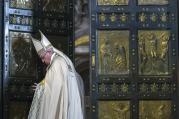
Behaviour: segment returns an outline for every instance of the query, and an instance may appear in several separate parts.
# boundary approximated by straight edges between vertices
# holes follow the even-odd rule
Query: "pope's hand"
[[[32,90],[34,90],[35,91],[38,85],[38,83],[34,83],[34,85],[32,85]]]

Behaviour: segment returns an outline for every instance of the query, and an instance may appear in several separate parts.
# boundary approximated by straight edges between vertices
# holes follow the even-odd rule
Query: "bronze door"
[[[177,82],[178,44],[178,21],[177,0],[132,0],[95,0],[90,3],[91,12],[90,17],[91,22],[90,47],[90,54],[91,98],[91,111],[92,119],[177,119],[177,107],[178,102],[177,99]]]
[[[63,0],[56,1],[26,0],[5,0],[4,3],[4,34],[2,42],[3,50],[3,73],[2,84],[3,88],[2,97],[2,113],[1,115],[2,119],[27,119],[29,108],[30,107],[34,91],[33,93],[31,86],[34,82],[38,83],[43,77],[43,67],[42,63],[38,57],[35,50],[30,38],[30,34],[37,32],[39,28],[49,39],[53,45],[57,48],[61,50],[66,54],[73,60],[73,11],[72,0],[67,1]]]

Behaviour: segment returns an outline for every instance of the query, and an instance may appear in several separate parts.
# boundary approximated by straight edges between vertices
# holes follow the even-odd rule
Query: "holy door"
[[[91,25],[90,48],[91,92],[91,112],[92,119],[178,119],[177,114],[177,73],[178,51],[178,25],[177,0],[93,0],[90,5],[91,11]]]
[[[4,0],[4,34],[2,42],[3,50],[3,61],[2,96],[2,115],[0,118],[5,119],[27,119],[28,112],[30,107],[34,91],[33,91],[31,86],[36,82],[37,84],[43,77],[43,67],[42,63],[38,57],[31,40],[30,34],[38,32],[39,29],[46,35],[54,46],[62,51],[66,54],[73,60],[73,5],[72,0],[67,1],[63,0],[43,0],[45,1],[37,0]]]

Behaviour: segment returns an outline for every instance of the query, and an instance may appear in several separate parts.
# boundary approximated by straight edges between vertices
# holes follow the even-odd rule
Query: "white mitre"
[[[40,41],[36,39],[31,36],[32,37],[32,41],[36,50],[38,54],[39,55],[44,52],[48,49],[53,47],[51,43],[49,41],[40,30],[39,30],[41,37]]]

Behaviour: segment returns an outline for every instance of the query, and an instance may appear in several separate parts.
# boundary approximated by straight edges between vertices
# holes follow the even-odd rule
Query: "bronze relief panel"
[[[139,104],[139,119],[172,119],[171,112],[172,108],[171,110],[172,105],[171,107],[171,101],[140,101]]]
[[[100,101],[98,102],[99,106],[99,119],[130,119],[130,102],[128,101]]]
[[[31,42],[30,35],[29,33],[14,32],[10,32],[10,75],[13,76],[34,76],[35,74],[36,67],[35,65],[35,61],[36,59],[33,54],[35,54],[33,48],[33,46]]]
[[[102,74],[128,74],[129,72],[129,31],[125,30],[120,30],[122,31],[98,31],[98,37],[99,41],[98,45],[98,49],[99,67],[99,73]]]
[[[29,9],[32,9],[33,7],[33,0],[10,0],[9,4],[10,2],[10,7],[15,8]]]
[[[128,0],[98,0],[98,5],[128,5]]]
[[[165,5],[169,3],[169,0],[138,0],[138,4],[141,5]]]
[[[16,14],[12,15],[13,14],[9,15],[9,22],[10,24],[21,25],[28,25],[32,26],[33,24],[33,18],[30,16],[14,15]]]
[[[138,51],[139,63],[138,61],[139,67],[139,74],[142,75],[168,75],[169,73],[169,64],[168,51],[168,47],[170,36],[170,32],[166,30],[157,30],[159,31],[151,30],[140,30],[138,33]]]

